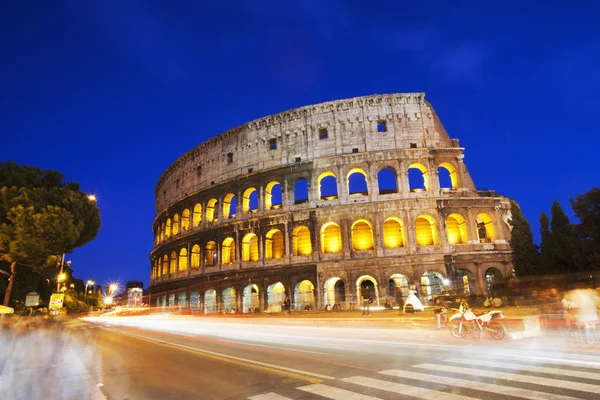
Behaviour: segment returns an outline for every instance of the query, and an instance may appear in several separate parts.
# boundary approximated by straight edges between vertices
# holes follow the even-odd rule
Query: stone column
[[[475,265],[477,272],[477,281],[478,285],[477,290],[476,289],[477,294],[481,295],[485,294],[486,290],[485,271],[485,267],[484,267],[479,263],[475,263]]]
[[[367,187],[369,195],[369,200],[377,199],[379,195],[379,186],[375,170],[377,166],[375,166],[368,162],[368,168],[367,173],[369,182],[367,182]]]
[[[416,249],[417,245],[416,236],[415,223],[414,219],[413,212],[407,210],[404,211],[405,215],[404,222],[405,222],[406,236],[407,241],[406,246],[412,254],[416,253]]]
[[[467,222],[468,238],[468,243],[477,244],[480,242],[478,237],[476,217],[471,207],[467,207],[467,219],[466,224]]]
[[[284,178],[282,185],[282,210],[286,210],[285,211],[289,210],[290,206],[289,195],[289,188],[288,179]]]
[[[205,272],[206,265],[205,264],[206,250],[205,245],[206,247],[205,243],[204,246],[200,246],[200,269],[202,274],[206,273]]]
[[[291,253],[290,238],[288,228],[288,223],[286,220],[284,223],[284,233],[283,231],[284,239],[284,258],[288,258],[288,265],[291,261]]]
[[[498,205],[494,207],[493,218],[493,224],[495,232],[495,242],[503,243],[507,242],[505,234],[505,230],[503,228],[503,223],[501,214],[499,211],[500,206]]]
[[[400,160],[400,171],[397,172],[398,188],[398,192],[403,194],[403,197],[407,197],[410,192],[410,187],[408,177],[408,166],[405,160]]]
[[[265,210],[265,206],[264,201],[265,201],[264,184],[261,182],[258,189],[258,213],[262,214]]]
[[[240,242],[239,231],[237,226],[235,226],[234,231],[235,248],[236,266],[237,270],[242,268],[241,252],[242,245]]]
[[[382,257],[384,254],[384,243],[382,231],[383,231],[383,224],[381,220],[381,214],[377,212],[373,225],[374,248],[376,252],[377,257]]]
[[[190,276],[191,272],[191,242],[188,242],[187,247],[187,262],[186,275],[189,276]]]
[[[464,154],[459,154],[457,157],[457,167],[456,165],[457,173],[457,183],[458,189],[463,188],[464,188],[464,168],[466,168],[463,161],[464,159]]]
[[[351,259],[352,249],[351,236],[350,227],[346,218],[341,220],[340,228],[341,232],[342,244],[342,250],[345,259]]]
[[[434,158],[428,160],[427,166],[429,171],[429,189],[435,196],[439,195],[440,191],[439,175],[437,170],[436,159],[432,159]]]
[[[222,269],[222,253],[221,255],[222,248],[222,244],[220,241],[216,241],[216,246],[217,260],[216,264],[218,271],[221,271]]]

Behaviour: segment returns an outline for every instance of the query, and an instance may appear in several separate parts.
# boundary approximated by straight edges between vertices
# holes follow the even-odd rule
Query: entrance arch
[[[423,274],[421,278],[421,282],[422,298],[423,302],[430,302],[433,295],[443,292],[443,284],[444,278],[442,274],[436,271],[428,270]]]
[[[223,304],[223,309],[225,312],[230,311],[236,310],[237,309],[236,300],[236,292],[234,288],[232,287],[228,287],[224,289],[223,290],[222,294]]]
[[[455,275],[455,286],[457,293],[466,295],[467,296],[474,293],[474,286],[475,282],[473,274],[469,270],[465,269],[457,269]]]
[[[269,309],[273,312],[282,312],[282,305],[284,301],[285,297],[285,287],[281,282],[277,282],[272,284],[268,286],[267,291],[267,309]]]
[[[304,280],[297,283],[295,287],[294,294],[294,301],[295,303],[294,308],[297,310],[307,310],[314,309],[315,305],[314,296],[314,287],[313,283],[309,280]]]
[[[259,287],[255,284],[250,284],[245,287],[243,291],[243,313],[247,313],[260,308],[259,297]]]
[[[336,304],[341,304],[346,301],[345,294],[345,283],[341,278],[337,277],[332,277],[325,281],[324,286],[324,304],[330,309]]]
[[[205,292],[204,297],[204,314],[212,314],[216,313],[216,290],[214,289],[210,289]]]
[[[491,267],[486,270],[484,275],[486,284],[486,292],[492,292],[499,289],[499,287],[504,281],[504,277],[502,273],[499,269],[495,267]]]
[[[402,274],[396,273],[390,276],[388,283],[389,287],[389,296],[393,297],[398,305],[403,304],[409,293],[409,281],[407,277]]]
[[[368,275],[363,275],[357,279],[356,283],[356,287],[357,299],[360,301],[362,297],[369,298],[373,300],[373,306],[380,306],[380,302],[377,283],[376,279]]]

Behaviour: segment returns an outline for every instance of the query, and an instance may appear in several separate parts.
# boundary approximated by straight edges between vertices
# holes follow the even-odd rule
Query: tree
[[[533,238],[530,225],[523,215],[517,203],[511,200],[511,218],[510,223],[512,227],[511,234],[511,246],[513,250],[513,263],[516,273],[522,276],[533,275],[537,274],[538,270],[538,258],[539,256],[537,248],[533,242]]]
[[[0,259],[10,263],[10,272],[0,271],[10,277],[3,304],[8,305],[15,276],[17,263],[29,266],[37,273],[56,272],[58,255],[70,252],[94,239],[100,228],[100,216],[96,202],[80,190],[79,184],[69,181],[63,182],[64,175],[57,171],[41,169],[8,161],[0,164]]]
[[[558,273],[573,273],[578,271],[581,266],[576,261],[576,256],[578,241],[568,217],[558,202],[554,200],[551,210],[551,220],[550,225],[555,245],[554,257]]]
[[[570,199],[570,203],[576,217],[580,220],[580,223],[573,228],[580,242],[582,257],[587,264],[588,269],[600,270],[600,187],[596,187],[581,195],[577,195],[575,199]]]
[[[539,272],[542,273],[548,274],[557,272],[556,259],[556,244],[554,236],[549,228],[550,221],[547,215],[543,211],[539,219],[540,225],[541,240],[540,245]]]

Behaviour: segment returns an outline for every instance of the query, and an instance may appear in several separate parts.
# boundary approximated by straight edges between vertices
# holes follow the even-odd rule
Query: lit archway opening
[[[217,222],[218,220],[218,200],[214,198],[210,199],[207,203],[206,210],[206,218],[208,222]]]
[[[222,242],[222,254],[221,258],[222,264],[231,264],[235,262],[235,242],[233,238],[229,237]]]
[[[321,230],[321,251],[324,253],[336,253],[341,251],[342,245],[341,231],[338,225],[332,222],[324,224]]]
[[[388,282],[389,288],[389,297],[393,298],[398,306],[403,305],[409,293],[409,281],[407,277],[402,274],[396,273],[391,276]]]
[[[477,225],[478,238],[480,243],[492,243],[495,239],[495,232],[492,218],[488,214],[484,213],[478,214],[476,219]]]
[[[224,219],[227,219],[235,217],[236,213],[236,197],[233,193],[229,193],[224,197],[223,202],[223,215]]]
[[[202,220],[202,205],[198,203],[194,206],[193,211],[192,222],[194,227],[195,227],[199,226]]]
[[[177,305],[181,308],[183,309],[188,308],[187,300],[187,296],[186,293],[180,293],[178,297]]]
[[[258,261],[259,257],[258,244],[258,238],[256,234],[252,233],[247,233],[244,237],[242,241],[242,261]]]
[[[405,246],[405,232],[403,222],[399,218],[395,217],[390,217],[384,221],[383,228],[383,239],[385,248],[397,248]]]
[[[236,292],[234,288],[232,287],[227,287],[222,291],[223,311],[226,311],[224,312],[236,311],[237,307],[236,302]]]
[[[301,204],[307,202],[308,202],[308,181],[305,179],[300,179],[295,183],[294,188],[294,204]]]
[[[181,228],[182,232],[185,232],[189,230],[190,220],[190,210],[188,209],[184,209],[182,213],[181,224]]]
[[[446,231],[448,243],[452,245],[457,244],[464,244],[468,242],[467,231],[467,225],[465,219],[461,215],[453,213],[449,215],[446,219]]]
[[[201,250],[199,245],[195,244],[192,248],[191,253],[191,268],[194,269],[199,269],[200,267],[200,259],[201,253],[200,255]]]
[[[318,179],[319,191],[319,195],[321,199],[326,200],[332,200],[338,197],[337,183],[337,179],[335,175],[331,172],[325,172],[320,175]]]
[[[165,254],[163,258],[162,269],[162,275],[166,275],[168,274],[169,262],[169,257],[166,255]]]
[[[416,236],[417,246],[429,246],[437,244],[437,238],[435,224],[435,220],[431,216],[427,215],[420,215],[415,221]]]
[[[178,264],[178,268],[179,272],[186,271],[188,267],[188,253],[186,248],[183,248],[180,250]]]
[[[174,250],[171,254],[170,260],[170,264],[169,273],[172,274],[176,273],[177,271],[177,254]]]
[[[353,250],[358,251],[366,250],[370,250],[374,248],[373,241],[373,231],[371,225],[365,220],[358,220],[353,223],[351,228],[352,246]]]
[[[427,302],[431,301],[432,296],[443,291],[443,286],[444,278],[442,274],[436,271],[428,270],[422,275],[421,280],[421,288],[424,300]]]
[[[455,275],[455,283],[456,291],[462,294],[469,295],[475,292],[473,287],[474,283],[474,276],[469,270],[465,269],[457,269]]]
[[[210,289],[205,292],[204,297],[204,313],[207,314],[212,314],[216,313],[217,309],[217,299],[216,290],[214,289]]]
[[[246,213],[252,213],[257,212],[258,208],[258,191],[254,188],[249,188],[244,191],[243,196],[242,202],[243,212]]]
[[[195,291],[190,293],[190,311],[193,313],[197,313],[200,311],[201,307],[201,298],[199,292]]]
[[[284,240],[282,232],[278,229],[272,229],[266,234],[265,249],[265,258],[270,259],[278,259],[283,258],[284,254]]]
[[[179,216],[177,213],[173,216],[172,233],[173,235],[177,235],[179,232]]]
[[[166,222],[166,227],[165,234],[166,238],[169,238],[171,235],[171,220],[169,217]]]
[[[324,303],[326,308],[332,309],[334,305],[340,304],[340,305],[346,301],[345,290],[345,283],[341,278],[337,277],[332,277],[325,281],[324,286]]]
[[[282,311],[282,306],[285,299],[285,290],[284,286],[281,282],[277,282],[272,284],[268,286],[267,291],[267,300],[268,308],[273,312],[277,312]]]
[[[295,256],[308,255],[312,254],[312,246],[311,241],[310,230],[305,226],[298,226],[293,229],[292,234],[292,254]]]
[[[160,233],[160,238],[161,242],[164,241],[165,237],[166,228],[166,224],[164,223],[163,222]]]
[[[385,194],[398,193],[397,184],[397,176],[395,171],[391,168],[385,168],[378,172],[378,178],[379,194],[383,195]]]
[[[504,282],[504,277],[502,273],[499,269],[495,267],[491,267],[486,270],[484,275],[486,284],[486,292],[493,292],[501,288],[501,287]]]
[[[243,312],[246,313],[252,312],[260,308],[259,297],[259,289],[256,284],[252,284],[246,286],[243,291]]]
[[[282,208],[282,186],[279,182],[273,181],[266,185],[265,192],[265,206],[266,210],[277,209]]]
[[[362,304],[362,299],[372,299],[372,306],[380,307],[380,302],[378,290],[377,283],[376,279],[371,276],[367,275],[363,275],[357,279],[356,284],[356,289],[357,299],[361,299],[361,306]]]
[[[160,241],[160,227],[157,227],[155,235],[155,245],[158,245]]]
[[[350,170],[347,176],[348,192],[350,195],[357,194],[364,195],[368,195],[368,189],[367,176],[364,170],[359,168],[355,168]]]
[[[451,163],[446,162],[439,164],[438,171],[439,181],[441,189],[446,189],[457,190],[458,186],[457,172],[455,167]]]
[[[315,305],[314,300],[314,287],[313,283],[309,280],[304,280],[295,284],[294,297],[294,308],[297,310],[309,310],[314,309]]]
[[[421,164],[416,163],[410,165],[408,169],[408,176],[409,184],[411,192],[429,191],[429,182],[428,171],[426,167]]]
[[[210,241],[206,244],[205,249],[205,265],[208,266],[215,266],[217,262],[217,257],[216,244],[214,241]]]

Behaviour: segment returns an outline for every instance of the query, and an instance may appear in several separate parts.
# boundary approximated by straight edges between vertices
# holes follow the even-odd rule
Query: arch
[[[181,248],[179,254],[178,270],[181,272],[182,271],[186,271],[188,267],[188,253],[186,248]]]
[[[192,269],[196,269],[200,268],[200,255],[201,257],[200,251],[200,247],[197,243],[192,247],[191,254],[191,267]]]
[[[160,232],[160,240],[161,242],[164,241],[165,237],[166,226],[165,223],[163,223]]]
[[[378,173],[378,178],[379,194],[383,195],[384,194],[398,193],[397,182],[397,175],[395,170],[390,167],[382,168]]]
[[[214,241],[210,241],[206,244],[205,249],[205,265],[208,266],[215,266],[217,262],[217,257],[216,244]]]
[[[282,305],[285,299],[285,287],[281,282],[277,282],[272,284],[268,286],[267,291],[267,308],[272,312],[278,312],[282,311]]]
[[[177,304],[181,309],[185,309],[189,307],[187,303],[187,294],[185,293],[181,293],[178,295]]]
[[[415,221],[416,236],[417,246],[429,246],[437,244],[437,237],[435,224],[435,220],[431,216],[427,215],[420,215]]]
[[[452,245],[457,244],[464,244],[468,242],[467,231],[467,225],[465,219],[459,214],[454,213],[449,215],[446,219],[446,231],[448,243]]]
[[[260,308],[259,293],[259,287],[255,284],[250,284],[245,287],[243,291],[243,312],[245,313],[252,312]]]
[[[315,308],[314,293],[314,287],[313,283],[309,280],[304,280],[295,284],[294,295],[294,308],[297,310],[310,310]]]
[[[252,213],[258,211],[258,192],[254,186],[245,190],[243,194],[243,199],[242,204],[244,213]]]
[[[194,205],[192,219],[193,227],[195,227],[199,226],[202,220],[202,204],[198,203]]]
[[[155,234],[155,245],[158,245],[160,241],[160,227],[158,227]]]
[[[206,211],[206,220],[209,222],[217,222],[218,220],[218,201],[216,198],[212,198],[207,202]]]
[[[177,235],[179,232],[179,216],[176,212],[173,217],[172,230],[172,235]]]
[[[208,289],[204,294],[204,314],[212,314],[216,313],[217,309],[217,299],[216,290],[214,289]]]
[[[182,232],[189,230],[190,220],[190,210],[186,208],[182,211],[181,224],[181,228]]]
[[[293,229],[292,234],[292,254],[295,256],[306,255],[310,255],[312,252],[312,247],[310,230],[305,226],[298,226]]]
[[[490,243],[495,241],[495,231],[492,218],[486,213],[479,213],[476,218],[477,226],[478,237],[480,243]]]
[[[244,237],[242,241],[242,261],[258,261],[259,257],[258,244],[258,238],[256,234],[252,233],[247,233]]]
[[[308,182],[306,179],[302,178],[296,181],[294,185],[294,204],[299,204],[303,203],[308,202],[309,197],[308,196]]]
[[[350,195],[355,194],[359,194],[368,195],[368,187],[367,174],[363,169],[359,168],[353,168],[348,172],[347,176],[347,180],[348,192]]]
[[[227,237],[222,243],[222,247],[221,264],[231,264],[235,262],[235,242],[233,238]]]
[[[340,228],[338,225],[332,222],[328,222],[322,226],[321,231],[321,251],[324,253],[336,253],[341,251],[342,247],[342,240]]]
[[[429,180],[428,171],[426,167],[422,164],[418,163],[414,163],[409,165],[408,170],[408,176],[410,191],[414,192],[423,191],[429,191]]]
[[[166,238],[169,238],[171,235],[171,220],[169,217],[166,222],[165,235]]]
[[[285,250],[284,249],[284,240],[282,232],[278,229],[272,229],[266,234],[265,249],[265,258],[270,259],[279,259],[284,257]]]
[[[456,190],[458,187],[457,171],[454,165],[448,162],[444,162],[439,165],[438,170],[439,181],[441,189],[449,189]]]
[[[168,255],[164,255],[163,259],[162,270],[162,275],[164,276],[168,275],[169,263],[169,259]]]
[[[486,270],[484,274],[486,285],[486,292],[493,292],[501,288],[501,287],[504,282],[504,276],[499,268],[491,267]]]
[[[337,176],[332,172],[328,171],[322,173],[318,178],[317,182],[319,187],[319,198],[326,200],[332,200],[338,198],[337,183]]]
[[[225,219],[234,218],[236,215],[236,198],[235,194],[231,193],[229,193],[224,197],[223,202],[223,218]]]
[[[174,250],[171,254],[170,260],[170,264],[169,273],[172,274],[176,273],[177,269],[177,254]]]
[[[190,309],[192,313],[196,313],[200,311],[201,301],[201,300],[199,292],[195,291],[190,293]]]
[[[346,300],[345,288],[345,284],[343,280],[339,277],[333,277],[326,280],[324,284],[324,301],[325,307],[331,309],[334,305],[344,303]]]
[[[361,304],[363,299],[372,299],[374,307],[380,305],[378,289],[377,280],[369,275],[361,275],[356,281],[356,289],[357,299],[361,300]]]
[[[223,311],[227,312],[230,311],[237,311],[236,292],[235,288],[230,286],[223,289],[222,293]]]
[[[371,224],[367,220],[361,219],[354,222],[351,227],[352,248],[356,251],[369,250],[373,249],[373,232]]]
[[[405,232],[404,225],[401,219],[394,217],[389,217],[384,221],[383,228],[383,240],[385,248],[397,248],[405,246]]]
[[[430,302],[432,296],[443,291],[444,276],[440,273],[436,271],[431,270],[427,270],[421,277],[421,289],[424,301]]]
[[[278,209],[282,207],[282,195],[283,193],[282,186],[279,182],[275,181],[271,181],[266,185],[265,192],[265,209],[267,210],[274,209]]]
[[[404,304],[405,300],[409,293],[409,282],[408,278],[404,275],[399,273],[394,273],[396,274],[391,275],[388,281],[389,289],[389,296],[394,298],[397,304],[400,305]]]
[[[474,293],[475,278],[472,272],[467,269],[457,269],[455,273],[455,282],[454,282],[457,293],[468,295]]]

